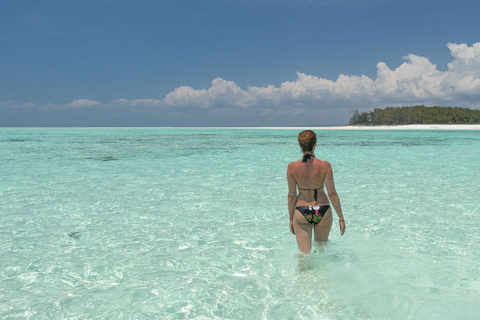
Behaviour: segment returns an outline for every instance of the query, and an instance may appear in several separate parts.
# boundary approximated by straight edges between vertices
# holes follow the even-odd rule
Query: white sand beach
[[[347,126],[325,127],[321,127],[315,128],[320,130],[325,129],[350,130],[433,130],[480,130],[480,125],[470,125],[442,124],[438,125],[420,124],[416,124],[414,125],[409,125],[387,126]]]
[[[178,129],[187,128],[210,129],[280,129],[303,130],[307,129],[316,130],[480,130],[480,125],[470,125],[448,124],[417,124],[413,125],[384,126],[316,126],[294,127],[170,127],[173,128],[180,128]]]

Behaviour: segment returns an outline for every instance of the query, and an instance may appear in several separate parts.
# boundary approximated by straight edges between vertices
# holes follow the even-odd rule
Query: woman
[[[328,199],[331,201],[339,218],[340,230],[340,234],[343,235],[345,231],[345,223],[338,194],[335,189],[332,169],[329,162],[320,160],[315,157],[314,153],[316,146],[316,135],[312,130],[301,131],[298,137],[298,141],[304,155],[303,158],[288,165],[287,174],[288,186],[289,190],[288,195],[288,204],[290,223],[290,231],[296,236],[298,247],[302,253],[307,253],[311,250],[312,226],[314,231],[314,239],[319,242],[327,242],[332,224],[332,211]],[[328,198],[324,190],[326,186],[328,193]],[[297,194],[297,185],[299,193]]]

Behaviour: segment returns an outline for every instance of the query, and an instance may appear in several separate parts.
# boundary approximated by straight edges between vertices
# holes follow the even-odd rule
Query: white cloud
[[[95,106],[100,106],[103,104],[97,101],[86,99],[77,99],[70,103],[64,104],[58,104],[48,103],[41,105],[36,104],[32,102],[28,102],[21,104],[19,104],[12,100],[0,102],[0,107],[7,108],[14,108],[18,109],[21,108],[25,108],[45,110],[50,110],[57,109],[55,110],[68,109],[77,109],[90,107]]]
[[[310,109],[314,108],[367,107],[422,103],[427,104],[452,105],[476,107],[480,106],[480,42],[474,44],[470,47],[465,44],[447,44],[450,50],[454,60],[448,64],[448,71],[439,71],[436,65],[430,62],[428,58],[410,54],[404,57],[404,62],[394,70],[390,69],[384,62],[377,63],[377,77],[372,79],[364,75],[360,76],[341,75],[334,81],[298,72],[296,80],[283,82],[279,87],[272,86],[262,87],[249,87],[245,90],[240,88],[233,82],[217,78],[213,80],[210,88],[197,90],[190,87],[182,86],[167,95],[163,102],[170,106],[189,106],[201,108],[213,108],[236,107],[257,109],[261,108],[280,111],[286,108],[295,109],[295,108]]]
[[[101,103],[100,102],[87,99],[77,99],[79,100],[74,100],[74,101],[68,104],[64,105],[66,107],[81,108],[95,106],[101,105]]]
[[[134,106],[132,107],[139,106],[160,106],[164,105],[162,100],[154,99],[144,99],[130,100],[123,98],[119,99],[117,99],[111,102],[108,106]]]
[[[36,105],[32,102],[27,102],[23,104],[19,104],[12,100],[9,100],[5,101],[1,101],[0,104],[0,108],[24,108],[35,107]]]
[[[316,111],[329,112],[352,109],[366,110],[375,107],[421,104],[480,108],[480,42],[470,45],[448,43],[453,59],[448,65],[447,71],[441,71],[427,58],[412,54],[405,56],[401,65],[392,70],[383,62],[377,63],[377,77],[373,79],[363,75],[359,76],[342,74],[334,81],[300,72],[297,73],[297,79],[293,81],[285,81],[278,87],[271,85],[264,87],[249,86],[245,89],[240,88],[235,82],[217,78],[212,81],[208,89],[196,89],[186,86],[182,86],[167,94],[164,99],[118,99],[103,105],[97,101],[81,99],[62,105],[47,104],[36,107],[43,109],[58,109],[81,108],[96,106],[122,109],[129,112],[134,112],[140,108],[144,110],[160,109],[166,112],[170,110],[180,112],[183,107],[215,112],[219,114],[248,112],[259,115],[299,115],[306,112]],[[0,102],[0,107],[32,107],[32,103],[20,105],[12,101]]]
[[[212,81],[212,86],[207,90],[195,90],[189,87],[183,86],[176,89],[165,97],[164,101],[166,105],[175,106],[196,106],[202,108],[208,108],[214,106],[220,107],[225,106],[229,106],[248,107],[252,105],[254,97],[246,91],[242,89],[232,81],[227,81],[220,78],[217,78]]]
[[[478,97],[480,93],[480,42],[478,42],[469,47],[465,44],[457,44],[449,43],[448,46],[452,55],[455,59],[448,64],[449,76],[449,83],[456,88],[456,93],[465,95]]]

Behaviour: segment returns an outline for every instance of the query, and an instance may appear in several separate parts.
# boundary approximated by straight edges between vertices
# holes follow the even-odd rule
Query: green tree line
[[[456,107],[442,107],[438,106],[428,107],[421,105],[416,106],[394,107],[388,107],[385,109],[376,108],[371,112],[365,112],[359,113],[358,110],[354,110],[353,115],[349,121],[349,125],[395,125],[418,124],[480,124],[480,110]]]

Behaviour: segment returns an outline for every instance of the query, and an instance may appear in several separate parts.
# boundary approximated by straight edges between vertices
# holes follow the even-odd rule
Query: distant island
[[[354,114],[350,120],[348,125],[364,125],[368,126],[381,125],[397,125],[420,124],[480,124],[480,110],[456,107],[443,107],[437,106],[427,107],[422,104],[417,106],[393,107],[388,107],[385,109],[376,108],[371,112],[365,112],[359,113],[358,110],[354,110]]]

